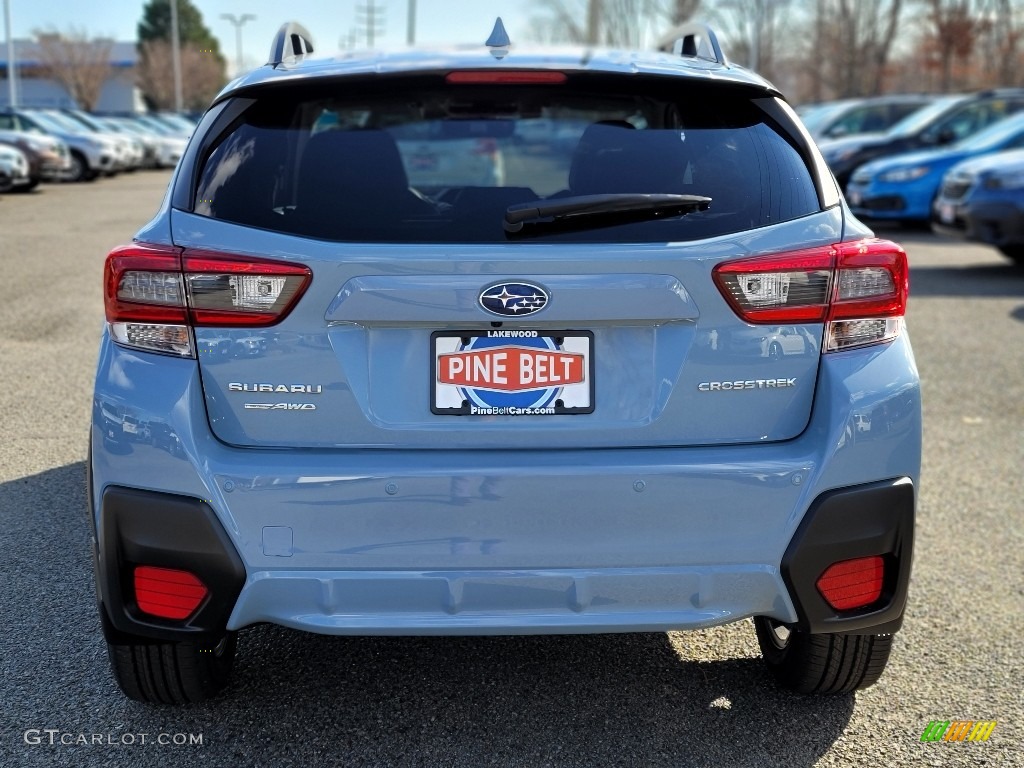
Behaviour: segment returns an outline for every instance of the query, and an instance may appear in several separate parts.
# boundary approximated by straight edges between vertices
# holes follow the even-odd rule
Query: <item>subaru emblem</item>
[[[482,291],[479,298],[479,304],[486,311],[500,316],[515,317],[531,315],[538,312],[544,308],[548,301],[548,295],[545,290],[533,284],[513,282],[499,284],[491,286]]]

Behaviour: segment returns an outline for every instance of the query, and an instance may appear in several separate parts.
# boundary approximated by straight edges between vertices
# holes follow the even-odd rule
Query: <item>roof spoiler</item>
[[[295,64],[314,50],[311,34],[301,25],[296,22],[287,22],[281,26],[274,38],[272,45],[268,64],[274,67],[283,64]]]
[[[702,23],[691,22],[676,27],[663,37],[658,44],[658,49],[678,56],[696,58],[726,66],[728,62],[721,48],[716,34],[710,26]]]

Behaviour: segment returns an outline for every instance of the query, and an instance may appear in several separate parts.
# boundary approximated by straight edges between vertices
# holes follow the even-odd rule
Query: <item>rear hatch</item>
[[[194,330],[209,420],[218,439],[244,447],[560,448],[750,443],[790,439],[802,432],[809,419],[822,340],[822,318],[805,308],[826,303],[832,275],[819,259],[842,235],[840,209],[822,210],[808,161],[769,110],[764,92],[664,78],[570,76],[545,83],[478,84],[464,74],[453,83],[440,76],[359,81],[347,88],[306,89],[294,97],[257,98],[219,138],[197,174],[193,211],[172,210],[172,234],[185,256],[186,283],[194,300],[223,293],[251,313],[214,315]],[[768,254],[779,256],[766,268],[751,266],[716,272],[718,264]],[[548,120],[553,129],[524,143],[517,123]],[[231,262],[242,265],[231,275],[215,266]]]

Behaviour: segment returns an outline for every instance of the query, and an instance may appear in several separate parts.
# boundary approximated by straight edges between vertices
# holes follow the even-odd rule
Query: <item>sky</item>
[[[224,13],[257,15],[257,19],[242,26],[242,49],[248,67],[265,63],[275,31],[286,21],[298,21],[311,32],[315,48],[326,53],[338,50],[340,41],[356,27],[356,5],[363,6],[368,0],[211,0],[191,0],[203,15],[204,23],[220,41],[222,51],[232,67],[236,57],[235,26],[219,17]],[[6,0],[10,5],[12,31],[15,38],[32,38],[34,30],[56,29],[63,32],[72,27],[85,30],[90,36],[111,37],[120,41],[134,41],[145,1],[139,0]],[[461,43],[484,43],[497,16],[501,16],[513,42],[529,28],[529,18],[538,12],[532,0],[416,0],[416,44]],[[379,47],[397,47],[405,44],[409,0],[376,0],[377,6],[384,6],[385,33],[375,45]],[[0,29],[0,41],[6,34]]]

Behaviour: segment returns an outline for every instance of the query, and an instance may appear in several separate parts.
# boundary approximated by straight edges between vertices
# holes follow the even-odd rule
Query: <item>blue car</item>
[[[480,47],[315,59],[308,31],[289,23],[275,39],[269,64],[229,84],[199,122],[156,216],[104,262],[105,326],[99,352],[88,472],[100,618],[115,678],[127,697],[182,705],[221,691],[246,628],[263,622],[332,635],[465,635],[638,632],[704,628],[752,618],[767,667],[781,686],[806,694],[848,693],[878,680],[903,620],[910,574],[921,447],[920,383],[903,320],[908,290],[906,253],[853,218],[810,136],[774,86],[726,60],[710,28],[684,27],[673,52],[531,51],[512,46],[500,23]],[[470,181],[438,164],[427,188],[411,182],[431,144],[500,150],[504,173]],[[137,413],[151,438],[133,441],[117,431],[116,416]],[[520,123],[548,119],[552,130],[523,143]]]
[[[940,234],[990,244],[1016,263],[1024,266],[1024,149],[988,155],[958,164],[947,173],[933,207],[932,229]]]
[[[872,162],[860,167],[853,175],[846,189],[847,199],[855,214],[866,217],[907,221],[929,221],[933,205],[945,173],[956,164],[969,159],[1024,146],[1024,113],[1017,113],[948,148],[904,154]]]

